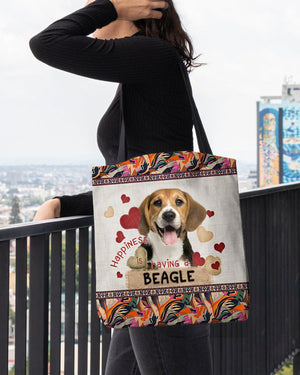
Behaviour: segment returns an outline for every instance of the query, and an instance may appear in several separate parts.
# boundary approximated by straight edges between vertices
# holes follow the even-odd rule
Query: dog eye
[[[153,203],[155,205],[153,206],[160,207],[161,207],[162,203],[163,202],[159,199],[157,200]]]
[[[182,206],[184,204],[183,200],[179,199],[175,199],[177,200],[175,202],[177,206]]]

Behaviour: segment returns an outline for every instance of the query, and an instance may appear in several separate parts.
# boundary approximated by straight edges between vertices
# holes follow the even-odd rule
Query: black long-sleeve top
[[[141,31],[131,36],[118,39],[102,40],[86,36],[117,19],[118,15],[114,6],[109,0],[96,0],[96,1],[53,23],[30,40],[30,47],[36,58],[56,68],[79,75],[104,81],[119,82],[123,89],[123,105],[126,134],[127,153],[128,158],[148,153],[188,150],[193,150],[192,131],[192,114],[180,68],[176,49],[166,40],[148,37]],[[101,119],[98,128],[97,136],[98,144],[107,164],[112,164],[117,162],[120,126],[120,102],[119,89],[116,94],[111,104]],[[93,213],[91,192],[71,196],[60,197],[61,203],[61,216]]]

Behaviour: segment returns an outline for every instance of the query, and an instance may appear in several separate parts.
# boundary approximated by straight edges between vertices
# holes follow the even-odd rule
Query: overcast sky
[[[256,163],[256,101],[263,95],[280,95],[285,77],[293,76],[292,82],[300,83],[300,29],[299,24],[300,0],[232,0],[224,1],[174,0],[184,26],[192,39],[196,55],[201,53],[200,61],[207,62],[206,66],[195,69],[190,75],[195,99],[214,153],[218,155],[233,157],[244,162]],[[28,46],[29,39],[54,21],[84,6],[85,2],[77,0],[38,0],[12,0],[1,4],[0,23],[0,65],[1,79],[0,90],[1,122],[0,145],[0,164],[53,163],[78,163],[101,164],[103,160],[96,145],[96,132],[99,121],[114,96],[116,84],[79,77],[47,66],[34,58]]]

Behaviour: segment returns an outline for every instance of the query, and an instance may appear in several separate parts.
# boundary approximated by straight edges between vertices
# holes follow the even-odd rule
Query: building
[[[258,186],[261,187],[280,183],[284,183],[300,181],[300,84],[284,84],[282,87],[282,96],[263,96],[257,104],[257,122],[258,156],[257,154],[258,165],[257,169],[258,173]]]

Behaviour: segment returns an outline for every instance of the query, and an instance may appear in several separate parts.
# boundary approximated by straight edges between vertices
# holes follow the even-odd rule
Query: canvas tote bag
[[[93,193],[96,259],[96,288],[97,310],[105,325],[115,328],[184,324],[221,323],[246,320],[248,316],[249,300],[249,288],[243,241],[236,166],[235,159],[212,155],[192,94],[192,90],[186,70],[180,57],[179,63],[190,101],[200,153],[185,151],[163,152],[139,156],[126,160],[126,150],[124,115],[122,119],[118,160],[125,160],[114,165],[98,166],[93,168]],[[121,91],[121,112],[123,112]]]

